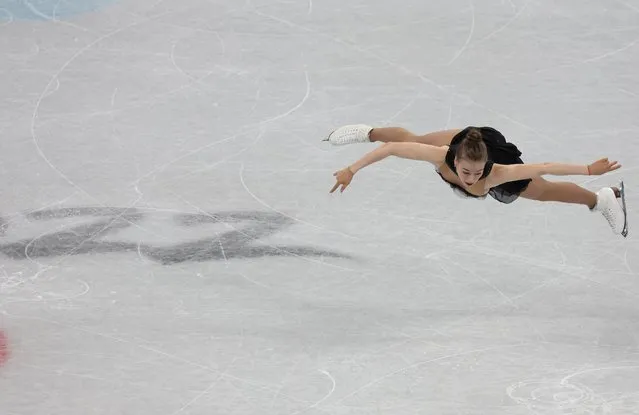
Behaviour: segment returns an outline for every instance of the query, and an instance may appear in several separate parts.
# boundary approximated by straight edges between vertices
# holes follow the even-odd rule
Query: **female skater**
[[[341,186],[341,193],[346,189],[358,171],[389,156],[395,156],[407,159],[428,161],[434,165],[438,174],[462,197],[483,198],[489,195],[501,203],[511,203],[519,197],[545,202],[551,201],[586,205],[592,212],[600,212],[608,222],[614,233],[627,237],[627,224],[623,182],[619,187],[606,187],[594,193],[573,183],[546,181],[542,175],[601,175],[618,169],[622,165],[604,158],[588,165],[578,165],[557,163],[525,164],[520,158],[521,152],[498,131],[490,127],[468,127],[462,130],[445,130],[419,136],[399,127],[375,128],[362,124],[343,126],[330,133],[325,140],[334,145],[371,142],[386,143],[370,152],[352,165],[334,173],[337,181],[330,192],[332,193]]]

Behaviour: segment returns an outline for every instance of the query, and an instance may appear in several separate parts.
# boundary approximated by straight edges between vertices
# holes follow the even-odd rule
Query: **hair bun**
[[[481,132],[477,129],[475,128],[471,128],[467,133],[465,138],[470,142],[475,143],[477,143],[483,141]]]

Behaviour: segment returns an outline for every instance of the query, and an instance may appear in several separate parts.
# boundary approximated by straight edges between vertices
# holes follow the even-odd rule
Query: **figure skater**
[[[336,183],[329,193],[335,192],[341,185],[340,193],[348,187],[356,173],[363,168],[391,156],[430,162],[444,181],[448,183],[456,194],[462,197],[483,199],[488,195],[502,203],[511,203],[519,197],[544,202],[559,202],[585,205],[593,212],[600,212],[608,222],[614,233],[626,237],[628,232],[624,185],[622,180],[619,187],[605,187],[595,193],[573,183],[548,181],[541,176],[548,175],[600,175],[619,169],[621,165],[604,157],[588,165],[579,165],[559,163],[523,164],[520,150],[493,127],[471,127],[433,132],[425,135],[416,135],[403,128],[397,127],[374,128],[363,124],[343,126],[331,132],[325,140],[334,145],[375,142],[384,143],[353,164],[335,173]]]

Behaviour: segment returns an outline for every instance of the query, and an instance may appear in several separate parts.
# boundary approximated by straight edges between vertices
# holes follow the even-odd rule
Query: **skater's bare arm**
[[[618,169],[622,166],[616,161],[609,161],[606,157],[588,165],[582,165],[559,163],[526,164],[504,165],[495,164],[487,180],[488,187],[493,187],[503,183],[549,175],[563,176],[568,175],[601,175]]]
[[[334,173],[336,182],[330,192],[332,193],[341,187],[341,193],[349,186],[356,172],[367,166],[391,156],[395,156],[407,159],[428,161],[438,166],[444,162],[447,151],[447,147],[439,147],[430,145],[411,142],[390,142],[382,145],[367,154],[352,165]]]
[[[359,160],[349,167],[353,173],[354,173],[369,165],[382,160],[390,156],[394,156],[406,159],[419,160],[426,161],[438,166],[444,162],[447,149],[446,147],[441,147],[425,144],[410,142],[390,142],[382,145],[367,154]]]

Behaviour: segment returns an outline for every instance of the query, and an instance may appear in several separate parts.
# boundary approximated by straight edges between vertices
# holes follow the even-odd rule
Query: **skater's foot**
[[[331,132],[323,141],[327,141],[334,145],[344,145],[358,143],[365,143],[370,142],[370,132],[372,131],[372,127],[361,124],[356,125],[347,125],[339,128]]]
[[[622,234],[625,223],[625,214],[621,205],[618,199],[620,196],[620,191],[618,188],[608,187],[600,190],[597,194],[597,203],[592,210],[601,213],[607,221],[615,234]]]

